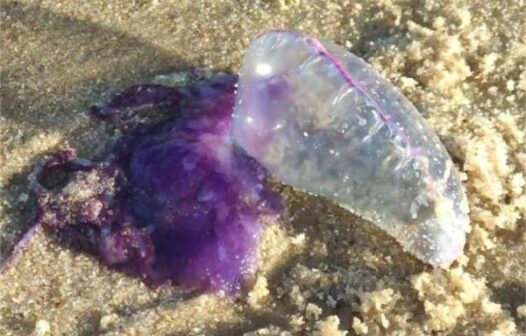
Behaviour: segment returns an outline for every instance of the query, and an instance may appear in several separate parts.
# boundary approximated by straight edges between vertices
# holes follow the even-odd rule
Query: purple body
[[[219,75],[206,83],[188,88],[177,88],[155,85],[136,86],[119,93],[105,108],[93,107],[91,113],[98,117],[113,118],[147,106],[168,108],[173,118],[153,126],[140,126],[119,141],[105,162],[92,164],[76,158],[72,151],[60,152],[39,167],[31,178],[38,197],[38,211],[36,223],[53,230],[78,230],[88,237],[90,250],[110,267],[141,278],[149,285],[155,286],[169,282],[190,289],[235,292],[253,272],[256,265],[255,255],[265,216],[277,216],[282,208],[279,197],[265,186],[266,172],[258,163],[235,148],[229,138],[231,116],[234,103],[235,76]],[[59,191],[49,191],[41,185],[53,168],[70,172],[70,182]]]

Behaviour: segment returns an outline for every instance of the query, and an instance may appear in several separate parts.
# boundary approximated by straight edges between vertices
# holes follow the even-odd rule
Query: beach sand
[[[107,269],[93,257],[73,249],[51,233],[39,231],[0,282],[0,335],[243,335],[398,335],[517,335],[526,333],[526,143],[526,30],[524,1],[305,1],[141,1],[0,1],[1,28],[0,65],[1,74],[0,153],[0,261],[5,259],[8,246],[26,228],[35,212],[34,199],[28,189],[27,175],[44,156],[67,147],[75,148],[81,158],[100,159],[119,135],[113,127],[92,121],[85,114],[89,105],[102,102],[112,93],[157,75],[204,66],[219,71],[237,72],[248,44],[256,34],[272,28],[294,29],[338,42],[365,59],[403,91],[440,135],[463,177],[470,204],[471,229],[464,255],[447,270],[431,268],[403,251],[399,245],[380,229],[327,201],[276,185],[286,200],[291,224],[273,223],[266,231],[260,253],[261,264],[248,291],[237,298],[184,294],[172,287],[150,290],[138,280]]]

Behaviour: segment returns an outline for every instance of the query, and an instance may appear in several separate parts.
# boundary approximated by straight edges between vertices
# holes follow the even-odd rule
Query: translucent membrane
[[[343,48],[331,43],[293,32],[272,31],[255,38],[245,57],[238,86],[232,132],[234,139],[248,154],[256,159],[284,183],[299,189],[328,198],[364,218],[373,222],[398,240],[406,250],[425,262],[437,266],[447,266],[462,253],[466,233],[469,229],[467,201],[456,170],[442,143],[415,108],[394,86],[384,79],[365,62]]]

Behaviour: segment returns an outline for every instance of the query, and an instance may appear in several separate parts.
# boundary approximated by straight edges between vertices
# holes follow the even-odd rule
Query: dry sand
[[[99,159],[117,136],[112,128],[89,121],[84,113],[90,104],[103,101],[110,93],[154,76],[197,66],[236,72],[251,37],[270,28],[294,29],[335,40],[370,62],[405,93],[440,135],[463,174],[470,202],[472,230],[463,256],[448,270],[434,270],[408,255],[380,229],[323,200],[299,193],[287,187],[278,187],[286,199],[292,220],[289,230],[273,225],[266,233],[261,253],[262,264],[250,292],[235,300],[212,295],[182,296],[174,287],[152,291],[136,280],[108,270],[93,258],[65,246],[52,234],[40,232],[0,283],[0,335],[311,335],[518,335],[526,333],[526,240],[525,229],[526,189],[525,24],[526,8],[523,0],[511,1],[312,1],[292,0],[270,1],[109,1],[19,1],[1,0],[0,227],[0,260],[4,259],[8,244],[26,227],[34,211],[33,197],[28,193],[27,174],[45,155],[64,147],[74,147],[83,158]]]

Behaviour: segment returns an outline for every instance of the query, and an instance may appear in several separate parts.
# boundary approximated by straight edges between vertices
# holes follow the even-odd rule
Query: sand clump
[[[161,74],[199,66],[225,71],[237,71],[248,44],[255,35],[270,28],[294,29],[338,42],[365,59],[402,90],[438,133],[461,173],[469,200],[471,229],[463,256],[447,270],[430,268],[404,252],[396,242],[373,225],[328,202],[273,183],[286,202],[290,224],[272,222],[262,238],[259,269],[240,298],[182,293],[173,287],[150,290],[137,280],[112,271],[57,237],[39,230],[29,247],[0,282],[0,335],[281,335],[520,335],[526,333],[526,222],[526,28],[522,17],[526,9],[520,1],[309,1],[183,1],[175,3],[160,1],[96,1],[84,2],[23,0],[3,2],[0,6],[1,51],[0,169],[0,259],[5,259],[6,248],[25,227],[34,214],[33,197],[28,190],[27,175],[45,155],[68,146],[76,149],[81,157],[98,160],[120,135],[112,126],[90,121],[85,112],[90,104],[102,102],[113,92]]]

